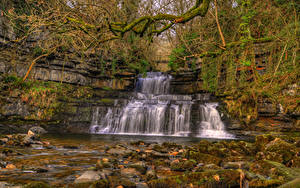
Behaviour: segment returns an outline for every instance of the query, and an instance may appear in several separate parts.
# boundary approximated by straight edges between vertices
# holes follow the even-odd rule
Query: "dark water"
[[[187,145],[190,144],[194,144],[202,140],[206,140],[214,142],[215,141],[220,141],[224,140],[227,141],[238,140],[242,140],[251,142],[255,139],[254,138],[249,136],[241,136],[234,139],[225,139],[203,138],[190,136],[190,137],[168,136],[162,136],[140,135],[131,135],[111,134],[48,134],[44,136],[45,138],[52,139],[64,142],[77,143],[83,143],[87,144],[90,143],[94,143],[94,144],[98,142],[101,143],[127,143],[139,141],[143,141],[149,143],[156,143],[171,142],[179,144]]]

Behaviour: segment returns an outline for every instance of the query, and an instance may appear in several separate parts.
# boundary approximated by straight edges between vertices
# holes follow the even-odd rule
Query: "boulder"
[[[141,174],[137,169],[133,168],[124,168],[122,169],[121,170],[121,175],[128,177],[133,178],[140,176]]]
[[[85,172],[73,182],[76,183],[83,183],[96,181],[100,180],[101,177],[100,176],[98,173],[99,172],[93,171],[87,171]]]
[[[35,127],[31,127],[28,132],[29,137],[30,136],[34,136],[37,135],[37,136],[47,133],[47,132],[44,128],[37,126],[33,126]]]
[[[176,171],[183,171],[192,170],[196,165],[196,161],[194,160],[179,161],[175,160],[176,161],[171,162],[171,170]]]
[[[287,142],[279,138],[277,138],[267,144],[265,148],[266,152],[266,159],[286,164],[291,160],[292,160],[295,155],[297,152],[296,148],[294,145]]]
[[[226,169],[249,169],[249,165],[245,162],[243,161],[239,161],[241,162],[227,162],[222,165],[223,168]]]
[[[155,171],[156,170],[151,169],[147,170],[146,175],[146,177],[147,181],[154,180],[152,179],[157,179],[157,175]]]

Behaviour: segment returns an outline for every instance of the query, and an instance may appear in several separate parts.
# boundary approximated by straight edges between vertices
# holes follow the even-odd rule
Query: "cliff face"
[[[0,132],[8,132],[12,130],[21,131],[20,129],[37,124],[43,124],[49,130],[64,132],[88,132],[93,116],[96,107],[103,106],[107,107],[115,105],[116,99],[121,106],[128,101],[130,95],[126,92],[133,91],[137,76],[137,72],[130,69],[122,64],[122,62],[118,62],[119,71],[113,74],[110,60],[100,63],[98,55],[93,54],[89,57],[84,59],[76,57],[67,60],[62,56],[52,56],[42,60],[37,61],[30,74],[28,79],[33,80],[50,81],[62,83],[62,87],[73,87],[69,93],[75,92],[87,86],[93,89],[89,93],[90,97],[84,97],[64,96],[64,94],[55,98],[55,107],[46,110],[53,111],[47,120],[31,118],[31,115],[40,113],[39,107],[29,104],[21,98],[22,94],[5,93],[1,93],[0,102],[1,106],[0,111]],[[14,46],[13,41],[16,37],[12,28],[4,17],[0,17],[0,80],[7,74],[24,77],[31,63],[34,50],[32,47],[43,35],[29,37],[22,48]],[[191,94],[207,92],[203,87],[203,81],[201,77],[201,59],[197,60],[195,66],[191,67],[187,61],[186,67],[174,72],[170,71],[167,66],[168,61],[165,59],[157,62],[156,66],[151,68],[156,71],[168,72],[174,78],[171,82],[171,93],[176,94]],[[299,118],[299,113],[295,113],[289,116],[285,116],[282,112],[280,105],[274,105],[270,101],[264,100],[260,102],[258,111],[259,115],[259,122],[250,129],[255,130],[299,130],[300,124],[295,119]],[[264,67],[265,52],[263,46],[258,45],[256,58],[260,67]],[[243,128],[237,123],[231,123],[231,129],[236,130],[240,130]],[[294,88],[287,92],[292,92],[297,89]],[[69,51],[65,53],[73,53]]]
[[[92,54],[89,58],[84,59],[78,56],[72,56],[73,58],[66,59],[64,55],[54,55],[37,61],[30,73],[29,79],[60,82],[65,83],[86,86],[91,86],[97,88],[108,87],[117,90],[130,90],[134,84],[134,81],[136,77],[136,72],[124,67],[117,73],[113,75],[111,68],[112,61],[108,59],[104,62],[100,62],[100,58],[96,54]],[[5,73],[14,74],[19,77],[24,77],[33,59],[35,54],[38,49],[34,48],[35,44],[41,39],[44,39],[44,32],[30,36],[24,41],[22,45],[15,45],[16,36],[13,29],[5,18],[0,16],[0,73]],[[72,51],[67,51],[65,55],[72,54]],[[122,68],[122,62],[117,62],[121,66]]]

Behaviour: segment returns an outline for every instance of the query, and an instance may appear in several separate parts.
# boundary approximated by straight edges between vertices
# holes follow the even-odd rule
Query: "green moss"
[[[256,152],[257,151],[261,151],[265,149],[263,148],[267,145],[266,144],[275,139],[272,135],[265,134],[267,135],[262,135],[256,136],[255,141]]]
[[[114,104],[114,100],[112,99],[106,98],[102,98],[104,99],[100,99],[101,102],[105,104]]]
[[[280,188],[300,188],[300,178],[298,178],[285,184],[279,187]]]
[[[149,187],[150,188],[171,188],[169,187],[175,188],[179,188],[181,187],[177,180],[173,178],[164,178],[166,179],[162,179],[152,180],[147,183]],[[180,182],[181,184],[182,186],[182,182]]]
[[[147,170],[147,167],[142,165],[134,164],[128,166],[131,168],[134,168],[142,174],[146,174]]]
[[[260,180],[256,179],[251,181],[250,180],[249,185],[252,187],[267,188],[274,187],[274,188],[279,186],[282,185],[283,181],[281,180],[274,179],[268,180]]]
[[[161,187],[165,188],[174,187],[186,187],[191,184],[200,186],[201,187],[218,187],[224,185],[228,187],[232,187],[239,186],[240,180],[240,172],[236,170],[210,170],[212,171],[200,172],[193,172],[178,176],[175,176],[162,179],[154,180],[148,182],[149,187]]]
[[[171,163],[171,170],[176,171],[185,171],[192,170],[196,165],[197,164],[195,160],[188,160],[186,161],[181,161],[177,163],[174,163],[176,162]]]
[[[30,182],[32,183],[28,183],[28,184],[23,187],[25,188],[51,188],[51,186],[43,182]]]
[[[107,86],[103,86],[102,89],[106,91],[112,91],[113,89],[112,88]]]
[[[199,163],[212,164],[212,163],[218,165],[220,164],[221,160],[221,158],[211,155],[202,153],[200,152],[192,151],[188,151],[186,154],[185,152],[185,156],[189,158],[190,159],[192,159]]]
[[[282,176],[285,177],[286,180],[292,180],[298,177],[300,173],[300,169],[298,168],[289,168],[282,164],[274,161],[265,160],[265,162],[269,164],[273,167],[275,167],[277,172],[276,172],[278,176]]]

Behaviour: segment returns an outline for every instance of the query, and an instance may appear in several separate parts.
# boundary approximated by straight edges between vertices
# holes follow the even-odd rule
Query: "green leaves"
[[[249,60],[244,60],[246,61],[242,61],[242,64],[245,66],[251,66],[251,61]]]

